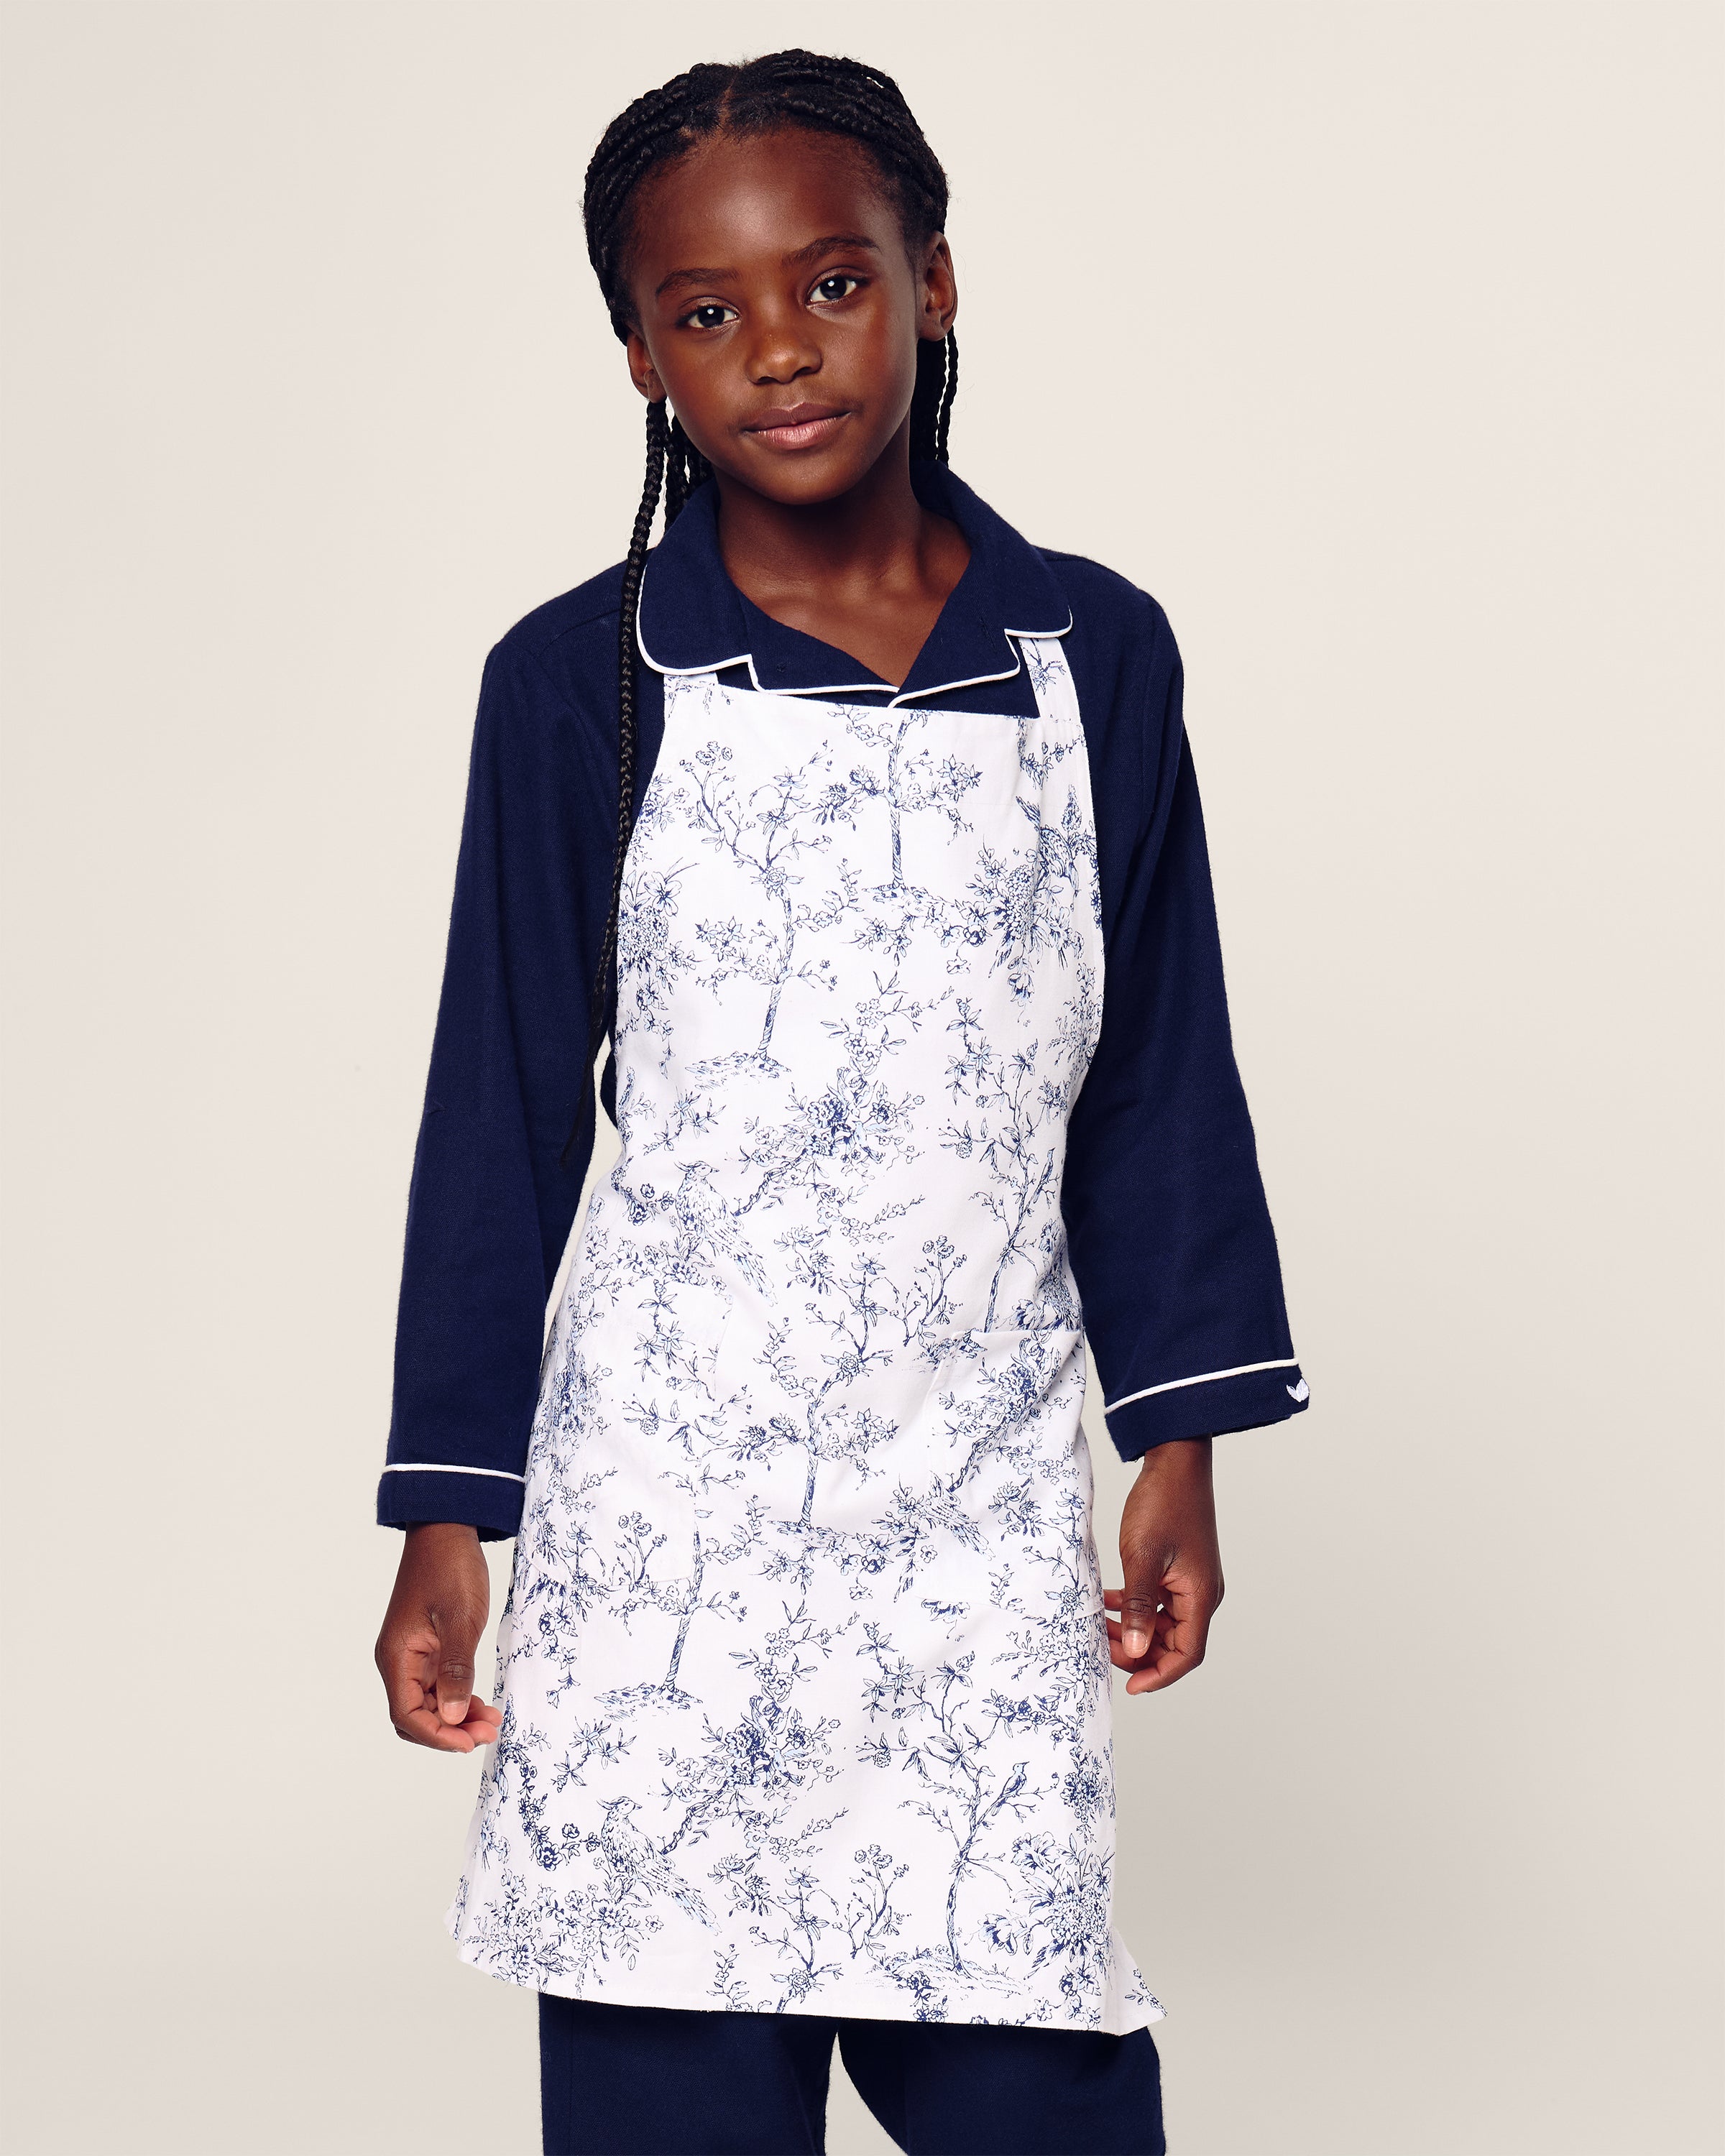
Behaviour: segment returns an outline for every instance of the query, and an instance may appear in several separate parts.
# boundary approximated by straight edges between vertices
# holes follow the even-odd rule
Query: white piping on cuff
[[[444,1463],[387,1463],[382,1472],[444,1472],[485,1476],[525,1483],[525,1476],[507,1471],[464,1466]]]
[[[1259,1372],[1297,1367],[1300,1360],[1296,1356],[1232,1368],[1164,1382],[1104,1404],[1105,1415],[1137,1401],[1173,1390]]]

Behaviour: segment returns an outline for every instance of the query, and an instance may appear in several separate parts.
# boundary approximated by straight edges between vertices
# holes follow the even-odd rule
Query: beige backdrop
[[[536,2148],[532,1999],[458,1968],[441,1928],[474,1772],[397,1743],[368,1658],[397,1546],[369,1520],[387,1415],[395,1277],[481,659],[513,619],[620,554],[638,489],[639,415],[583,259],[578,206],[584,160],[614,110],[690,60],[814,41],[893,69],[953,174],[964,364],[957,466],[1034,540],[1097,555],[1157,594],[1182,639],[1245,1071],[1315,1405],[1303,1422],[1218,1448],[1230,1598],[1200,1676],[1120,1713],[1123,1921],[1171,2016],[1159,2030],[1178,2156],[1686,2156],[1716,2141],[1717,1454],[1707,769],[1717,729],[1719,12],[1674,4],[806,4],[73,0],[9,13],[8,388],[12,1449],[6,1474],[13,2149],[211,2156]],[[833,2141],[848,2156],[886,2145],[845,2090]],[[1105,1548],[1125,1478],[1101,1442]]]

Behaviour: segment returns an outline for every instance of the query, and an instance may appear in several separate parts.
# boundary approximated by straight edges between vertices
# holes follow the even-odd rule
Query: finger
[[[1112,1666],[1129,1673],[1135,1672],[1146,1664],[1146,1655],[1128,1653],[1123,1643],[1118,1626],[1110,1626],[1109,1630],[1109,1656]],[[1160,1648],[1163,1628],[1167,1621],[1165,1610],[1157,1614],[1147,1653],[1153,1656]]]
[[[464,1752],[498,1741],[502,1717],[500,1711],[478,1698],[470,1699],[470,1714],[465,1722],[459,1726],[447,1722],[439,1711],[438,1701],[429,1692],[422,1692],[418,1701],[391,1716],[399,1737],[434,1748]]]
[[[461,1725],[453,1725],[439,1716],[434,1717],[440,1736],[454,1739],[466,1738],[466,1744],[457,1744],[452,1748],[468,1749],[497,1743],[501,1731],[501,1715],[477,1697],[470,1698],[468,1718]]]
[[[430,1613],[438,1634],[439,1647],[434,1686],[439,1714],[444,1723],[457,1727],[467,1722],[470,1707],[480,1620],[470,1608],[459,1607],[451,1609],[434,1609]]]
[[[1182,1647],[1171,1640],[1158,1642],[1156,1650],[1142,1661],[1127,1676],[1126,1690],[1132,1694],[1166,1688],[1194,1670],[1203,1660],[1202,1651]]]
[[[1182,1584],[1168,1589],[1155,1640],[1126,1685],[1129,1693],[1164,1689],[1198,1667],[1204,1659],[1210,1622],[1219,1595],[1204,1584],[1191,1586]]]
[[[1132,1558],[1125,1558],[1128,1578],[1127,1587],[1103,1589],[1104,1615],[1111,1661],[1115,1666],[1130,1671],[1138,1667],[1156,1635],[1163,1597],[1159,1582],[1144,1584],[1142,1567]]]
[[[1120,1626],[1122,1650],[1129,1661],[1137,1661],[1148,1652],[1156,1630],[1157,1614],[1163,1601],[1164,1577],[1172,1553],[1161,1536],[1135,1534],[1129,1537],[1123,1527],[1121,1546],[1123,1582],[1114,1599]]]
[[[471,1731],[445,1723],[434,1706],[428,1705],[398,1719],[395,1724],[398,1735],[407,1741],[442,1751],[470,1753],[478,1740]],[[495,1731],[485,1741],[495,1741]]]
[[[428,1707],[435,1656],[413,1642],[392,1642],[379,1651],[378,1666],[384,1682],[391,1722],[400,1730],[408,1717]]]
[[[1136,1588],[1130,1584],[1121,1594],[1118,1630],[1122,1650],[1129,1661],[1136,1661],[1149,1650],[1162,1599],[1155,1587],[1148,1584]]]
[[[476,1697],[470,1697],[468,1716],[461,1725],[453,1725],[439,1717],[439,1727],[446,1730],[458,1730],[467,1736],[475,1745],[495,1743],[500,1734],[502,1717],[500,1712]]]

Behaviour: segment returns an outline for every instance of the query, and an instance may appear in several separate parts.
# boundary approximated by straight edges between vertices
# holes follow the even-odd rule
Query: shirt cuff
[[[395,1527],[433,1522],[470,1524],[484,1541],[512,1537],[518,1530],[525,1493],[525,1478],[508,1472],[424,1463],[404,1463],[387,1467],[380,1477],[377,1510],[377,1523]]]
[[[1108,1433],[1122,1460],[1132,1460],[1166,1442],[1229,1433],[1281,1422],[1306,1410],[1310,1393],[1296,1361],[1292,1358],[1173,1379],[1127,1394],[1104,1405]]]

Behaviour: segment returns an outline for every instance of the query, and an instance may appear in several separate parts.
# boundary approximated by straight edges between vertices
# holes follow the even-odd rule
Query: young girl
[[[1156,602],[1091,562],[1029,547],[947,469],[957,368],[945,175],[891,80],[856,63],[794,51],[685,74],[634,104],[606,132],[587,175],[588,249],[647,415],[647,476],[626,563],[527,616],[490,654],[481,692],[445,978],[409,1208],[393,1426],[378,1517],[408,1533],[377,1656],[401,1736],[449,1752],[492,1745],[450,1923],[464,1959],[538,1992],[547,2151],[818,2151],[834,2033],[864,2101],[906,2152],[1161,2150],[1154,2000],[1113,1926],[1110,1659],[1137,1694],[1194,1667],[1220,1592],[1209,1441],[1305,1406],[1229,1025],[1177,650]],[[1080,1414],[1088,1337],[1118,1450],[1142,1462],[1122,1523],[1123,1590],[1101,1589]],[[542,1364],[542,1325],[594,1137],[591,1066],[608,1034],[602,1092],[622,1154],[593,1197]],[[517,1536],[495,1708],[470,1695],[488,1595],[480,1539]]]

